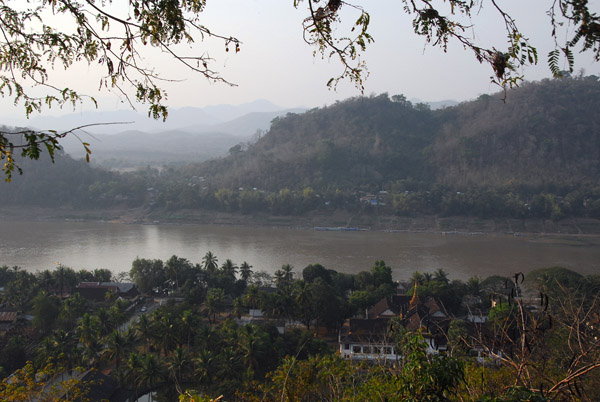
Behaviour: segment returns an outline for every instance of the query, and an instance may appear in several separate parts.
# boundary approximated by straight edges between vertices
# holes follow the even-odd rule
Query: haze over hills
[[[181,164],[206,160],[226,154],[231,147],[242,142],[248,142],[254,134],[268,130],[272,119],[290,112],[301,113],[305,109],[282,109],[265,100],[260,100],[238,106],[222,105],[199,108],[190,107],[170,110],[168,119],[164,122],[151,119],[143,114],[131,110],[108,112],[75,113],[59,117],[37,117],[28,122],[30,127],[39,129],[51,127],[59,131],[96,123],[101,124],[76,131],[77,136],[67,136],[61,143],[67,153],[76,158],[85,157],[85,152],[80,141],[89,142],[93,153],[93,162],[111,168],[133,168],[139,166],[159,166],[167,164]],[[113,124],[121,122],[125,124]]]
[[[37,115],[29,119],[12,119],[4,121],[5,125],[28,127],[41,130],[52,129],[59,131],[90,124],[99,124],[98,126],[90,127],[85,130],[95,134],[115,134],[121,132],[134,130],[148,132],[175,130],[213,126],[233,120],[250,113],[281,112],[286,109],[277,106],[266,100],[259,100],[239,105],[219,105],[200,108],[194,107],[170,108],[168,118],[164,121],[150,118],[145,111],[136,111],[131,109],[108,111],[75,112],[65,114],[61,116]],[[102,123],[124,123],[111,125],[102,125]]]

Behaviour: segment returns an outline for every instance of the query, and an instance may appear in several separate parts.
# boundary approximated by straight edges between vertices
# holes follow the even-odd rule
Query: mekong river
[[[493,234],[472,236],[459,234],[445,235],[433,233],[343,232],[324,232],[308,230],[201,225],[146,225],[90,222],[36,221],[0,221],[0,265],[19,266],[27,270],[36,271],[62,264],[77,269],[107,268],[115,272],[128,271],[135,257],[167,260],[172,255],[186,258],[193,263],[200,263],[205,253],[211,250],[221,263],[228,258],[239,265],[245,260],[256,270],[262,270],[272,273],[284,264],[292,264],[298,274],[307,264],[318,263],[341,272],[354,273],[370,269],[376,260],[382,259],[392,268],[394,279],[407,279],[416,270],[427,272],[441,268],[449,272],[452,279],[466,279],[473,275],[484,277],[495,274],[508,275],[519,271],[526,272],[538,268],[558,265],[573,269],[583,274],[600,273],[600,236],[550,236],[538,235],[516,236]]]

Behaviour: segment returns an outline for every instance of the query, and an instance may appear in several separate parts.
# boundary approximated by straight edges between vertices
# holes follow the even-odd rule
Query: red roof
[[[14,322],[17,316],[17,312],[0,312],[0,322]]]

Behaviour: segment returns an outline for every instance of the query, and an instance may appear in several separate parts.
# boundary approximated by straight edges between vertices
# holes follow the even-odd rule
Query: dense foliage
[[[72,289],[77,281],[107,281],[110,271],[75,271],[66,267],[34,273],[4,266],[0,268],[0,285],[3,303],[35,316],[31,325],[23,321],[0,337],[0,374],[5,376],[23,367],[11,381],[0,382],[0,395],[3,400],[18,400],[22,393],[39,396],[46,389],[34,380],[40,371],[54,379],[60,371],[88,369],[110,372],[115,380],[138,395],[157,389],[162,398],[176,400],[178,393],[192,401],[224,395],[226,400],[274,400],[301,401],[324,400],[357,401],[367,400],[428,401],[593,401],[600,388],[600,348],[598,342],[598,309],[600,282],[596,276],[585,276],[557,267],[534,271],[524,279],[519,273],[512,278],[491,277],[484,280],[474,277],[465,282],[450,279],[445,271],[416,273],[405,284],[415,284],[420,298],[435,297],[454,317],[447,332],[448,349],[445,353],[429,354],[421,332],[412,333],[392,319],[388,334],[402,354],[394,364],[358,363],[335,355],[338,328],[345,319],[357,315],[382,297],[398,292],[388,265],[378,260],[370,270],[355,275],[343,274],[316,264],[304,268],[300,279],[288,264],[271,275],[255,271],[245,262],[239,265],[228,259],[220,264],[216,256],[209,251],[198,265],[173,255],[168,261],[136,259],[129,274],[149,298],[166,301],[159,306],[147,301],[148,313],[128,301],[108,297],[103,301],[89,302]],[[472,324],[464,315],[488,310],[494,301],[487,324]],[[83,393],[90,384],[55,382],[57,388],[73,387]],[[247,323],[249,310],[264,312],[264,318]],[[530,292],[541,296],[522,296],[528,282]],[[20,386],[31,381],[29,388]],[[276,329],[286,327],[283,334]]]

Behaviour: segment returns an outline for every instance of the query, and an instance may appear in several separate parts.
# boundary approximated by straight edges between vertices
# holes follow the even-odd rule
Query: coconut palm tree
[[[84,345],[83,344],[82,355],[83,362],[86,366],[90,366],[94,368],[97,367],[101,359],[101,356],[104,349],[104,345],[97,339],[95,339],[90,342]]]
[[[240,265],[239,272],[240,272],[241,280],[245,282],[247,284],[252,275],[252,266],[250,265],[245,261]]]
[[[188,309],[184,311],[179,318],[180,323],[179,327],[181,330],[181,339],[185,339],[187,347],[190,347],[191,340],[194,333],[195,328],[198,322],[198,317],[193,311]]]
[[[307,330],[310,329],[310,323],[315,317],[312,298],[311,293],[310,285],[303,280],[297,281],[295,292],[295,300],[298,307],[298,316],[301,322],[306,326]]]
[[[154,330],[151,321],[146,314],[142,314],[138,317],[138,321],[135,325],[135,329],[137,336],[143,340],[145,344],[146,351],[149,352],[150,344]]]
[[[53,290],[54,283],[54,279],[50,270],[46,269],[46,270],[42,271],[37,274],[37,278],[41,288],[46,291],[46,293],[50,294],[50,291]]]
[[[207,349],[202,349],[197,356],[193,361],[195,368],[194,373],[197,381],[202,384],[211,384],[214,375],[216,370],[216,362],[214,354],[211,350]]]
[[[419,271],[415,271],[411,276],[411,281],[412,283],[421,284],[424,282],[424,278],[423,274]]]
[[[218,267],[218,260],[216,256],[210,251],[208,251],[203,258],[203,267],[207,272],[209,274],[214,274]]]
[[[175,319],[171,313],[167,312],[160,315],[156,321],[156,331],[154,337],[155,341],[157,344],[158,350],[162,350],[165,356],[167,356],[170,350],[176,345],[180,344],[180,342],[177,338],[177,328]]]
[[[149,353],[144,356],[139,377],[140,384],[145,387],[150,391],[154,389],[157,385],[164,381],[167,370],[163,363],[158,359],[156,355]],[[150,393],[152,399],[152,394]]]
[[[239,329],[239,345],[243,360],[247,368],[249,368],[252,373],[255,372],[258,366],[259,357],[264,347],[264,343],[256,326],[254,325],[245,325]]]
[[[99,308],[96,313],[98,319],[99,325],[99,333],[101,337],[108,335],[114,328],[114,320],[113,316],[109,312],[109,311],[104,308]]]
[[[222,311],[224,307],[224,293],[222,289],[218,288],[214,288],[209,290],[204,305],[204,309],[209,319],[209,322],[216,322],[216,315]],[[210,319],[212,315],[212,320]]]
[[[244,304],[241,298],[242,297],[238,297],[233,300],[233,308],[230,316],[239,318],[240,319],[242,315],[243,315],[245,311]]]
[[[290,283],[293,279],[294,277],[293,266],[289,264],[284,264],[281,269],[283,272],[283,279],[286,281],[284,282]]]
[[[121,362],[125,357],[127,355],[128,347],[126,338],[123,336],[121,332],[115,329],[107,336],[106,341],[106,347],[103,352],[102,355],[105,359],[112,362],[115,366],[117,372],[121,371],[120,370]]]
[[[129,356],[125,364],[126,364],[125,378],[134,391],[135,397],[134,401],[138,399],[137,391],[140,385],[140,377],[142,370],[143,360],[140,354],[134,351],[129,354]]]
[[[50,358],[57,356],[55,348],[54,339],[50,336],[46,336],[40,343],[36,350],[36,363],[39,366],[46,363]]]
[[[448,277],[448,273],[443,270],[442,268],[438,268],[433,274],[433,280],[436,281],[441,282],[446,284],[449,283]]]
[[[262,294],[257,285],[251,285],[248,289],[246,293],[243,297],[243,299],[245,306],[251,309],[256,309],[260,306],[261,302]]]
[[[285,274],[283,270],[279,269],[274,273],[275,283],[277,287],[278,285],[278,287],[284,283],[284,278]]]
[[[99,338],[99,322],[97,317],[89,314],[85,313],[79,321],[75,331],[77,337],[80,343],[86,345]]]
[[[177,347],[170,356],[167,365],[169,372],[170,377],[174,382],[176,386],[177,391],[181,394],[183,390],[181,388],[181,383],[182,383],[184,374],[189,371],[188,369],[192,364],[189,354],[186,349],[181,347]]]
[[[223,263],[221,268],[224,274],[234,279],[235,279],[237,271],[237,265],[233,263],[231,259],[228,259]]]

